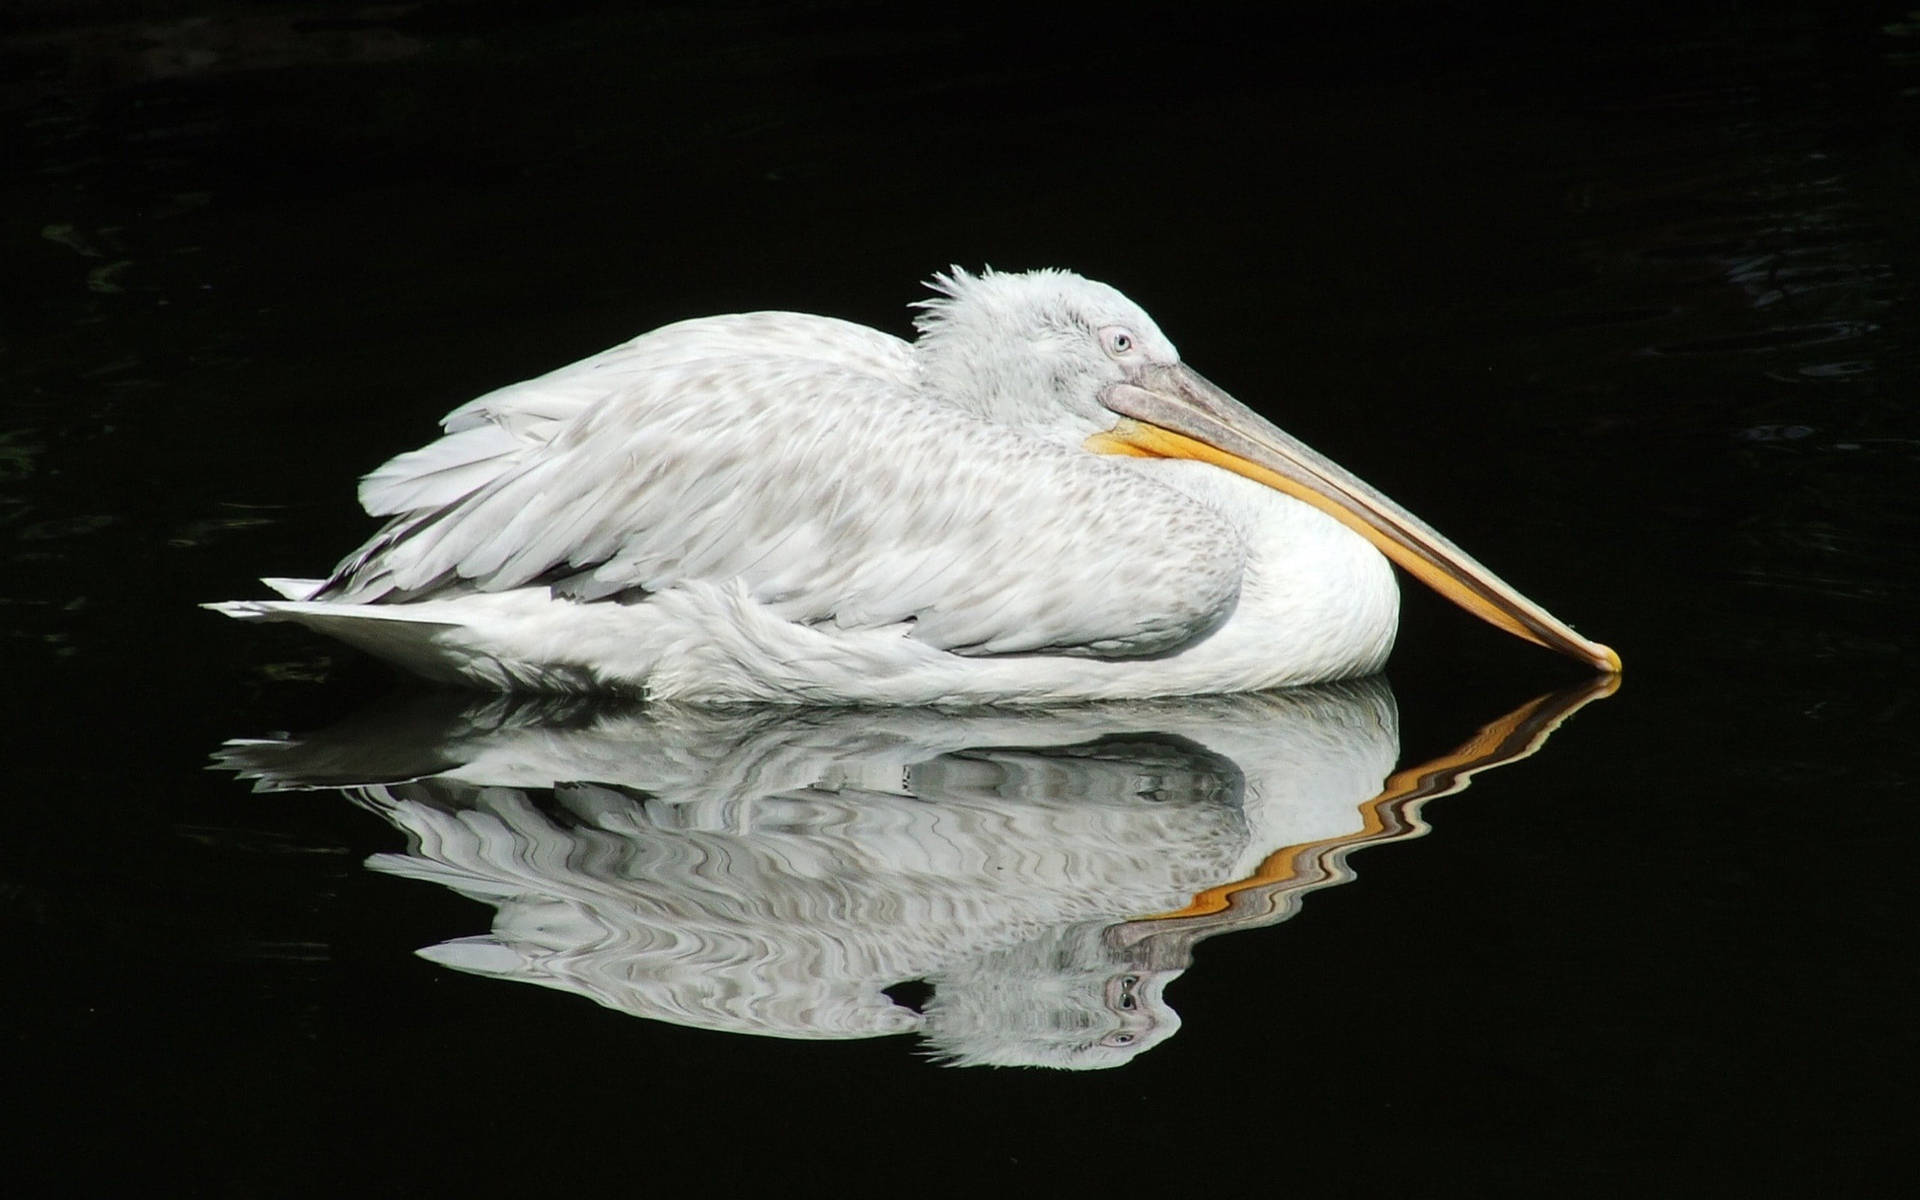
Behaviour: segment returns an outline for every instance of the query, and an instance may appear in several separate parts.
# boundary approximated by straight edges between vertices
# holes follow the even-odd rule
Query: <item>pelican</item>
[[[1036,703],[1247,691],[1368,675],[1383,666],[1398,628],[1398,589],[1388,560],[1494,626],[1612,673],[1621,661],[1506,584],[1418,518],[1189,369],[1151,317],[1116,289],[1063,270],[970,273],[957,267],[934,277],[912,343],[842,320],[780,311],[725,315],[672,323],[563,369],[480,396],[445,417],[441,439],[393,459],[361,480],[362,506],[389,523],[323,579],[266,579],[285,599],[211,605],[234,618],[297,621],[434,679],[506,690],[620,691],[687,701],[902,704]]]

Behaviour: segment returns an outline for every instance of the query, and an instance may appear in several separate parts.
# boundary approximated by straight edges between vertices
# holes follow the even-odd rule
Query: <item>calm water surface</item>
[[[1381,3],[1310,19],[1272,45],[1196,20],[1160,28],[929,26],[838,3],[791,15],[471,3],[233,5],[27,5],[1,37],[0,596],[12,771],[0,882],[11,948],[11,1173],[36,1195],[169,1182],[213,1195],[635,1189],[692,1172],[733,1194],[811,1176],[847,1192],[1268,1188],[1692,1194],[1887,1185],[1911,1137],[1914,649],[1920,18],[1872,5],[1650,6],[1560,17]],[[1408,505],[1627,660],[1625,686],[1596,698],[1570,668],[1412,591],[1389,680],[1290,695],[1028,715],[634,712],[417,694],[353,654],[293,630],[224,624],[195,603],[259,593],[254,576],[317,571],[365,535],[350,483],[464,400],[676,318],[761,307],[827,312],[904,333],[917,281],[949,263],[1074,266],[1139,298],[1201,370]]]

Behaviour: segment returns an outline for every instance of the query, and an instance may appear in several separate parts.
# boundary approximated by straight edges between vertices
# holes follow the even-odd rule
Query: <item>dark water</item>
[[[0,549],[10,787],[0,873],[10,953],[8,1174],[39,1195],[165,1184],[211,1195],[647,1190],[687,1176],[736,1194],[810,1182],[844,1192],[1215,1190],[1714,1194],[1888,1188],[1911,1140],[1914,646],[1920,249],[1920,19],[1875,4],[1640,6],[1584,13],[1371,3],[1258,38],[1224,20],[934,21],[846,3],[775,12],[490,3],[23,5],[1,39]],[[1321,889],[1205,940],[1113,935],[1133,897],[1098,870],[999,918],[1146,978],[1180,1028],[1114,1069],[1082,1073],[935,1066],[931,1034],[802,1041],[693,1027],[432,963],[414,950],[487,934],[495,911],[595,877],[594,828],[685,816],[674,837],[804,833],[807,811],[664,805],[660,780],[587,793],[556,768],[514,797],[421,785],[386,805],[329,791],[256,792],[207,760],[226,739],[351,726],[337,782],[446,769],[513,721],[386,707],[383,670],[301,632],[223,624],[195,602],[258,594],[254,575],[314,572],[365,534],[349,484],[468,397],[683,316],[763,307],[828,312],[903,333],[916,282],[947,263],[1074,266],[1140,299],[1200,369],[1410,506],[1627,660],[1626,685],[1460,795],[1386,812],[1373,847],[1323,856]],[[1065,808],[1068,831],[1138,848],[1139,778],[1249,852],[1237,798],[1270,767],[1256,738],[1305,728],[1323,763],[1432,762],[1529,699],[1579,681],[1567,666],[1411,592],[1390,687],[1252,712],[1185,708],[1077,730],[756,728],[620,734],[687,751],[702,787],[768,741],[831,759],[843,804]],[[407,874],[405,825],[519,813],[560,860],[482,903]],[[892,992],[901,1029],[983,959],[940,942]],[[774,935],[713,905],[713,938]]]

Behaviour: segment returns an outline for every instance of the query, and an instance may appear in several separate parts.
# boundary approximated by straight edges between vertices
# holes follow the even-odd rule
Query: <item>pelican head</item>
[[[1412,513],[1266,420],[1184,364],[1172,343],[1141,307],[1110,286],[1061,270],[972,275],[956,267],[931,281],[937,296],[919,303],[917,356],[927,388],[988,420],[1101,454],[1198,460],[1258,482],[1328,513],[1431,588],[1500,629],[1613,674],[1622,668],[1614,650],[1585,638],[1497,576]]]
[[[1139,369],[1149,366],[1179,367],[1179,352],[1142,308],[1113,287],[1063,270],[971,274],[955,266],[929,283],[938,295],[918,303],[916,354],[928,389],[990,421],[1074,445],[1112,426],[1114,414],[1100,400],[1104,390],[1130,381]]]

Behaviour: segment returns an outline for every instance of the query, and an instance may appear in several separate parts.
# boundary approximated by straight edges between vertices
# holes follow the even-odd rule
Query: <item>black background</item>
[[[1914,634],[1920,38],[1898,4],[1364,4],[1136,16],[1085,7],[1015,14],[826,2],[786,8],[483,3],[112,4],[15,3],[0,27],[0,632],[5,634],[8,827],[0,846],[10,1056],[7,1172],[38,1195],[147,1184],[213,1195],[820,1189],[852,1193],[1214,1191],[1744,1194],[1888,1186],[1911,1138]],[[1185,1029],[1126,1069],[1087,1076],[932,1067],[905,1040],[784,1044],[639,1023],[566,996],[446,973],[409,951],[485,928],[483,908],[358,866],[396,837],[334,796],[258,796],[202,765],[223,738],[327,724],[392,686],[383,670],[296,631],[224,625],[195,602],[259,594],[253,576],[316,572],[365,534],[349,484],[468,397],[685,316],[763,307],[831,313],[905,335],[917,281],[948,265],[1071,266],[1139,299],[1202,371],[1396,497],[1627,659],[1627,686],[1571,723],[1540,756],[1431,807],[1434,836],[1358,856],[1359,882],[1317,895],[1283,927],[1211,942],[1169,994]],[[1410,590],[1393,679],[1409,758],[1440,751],[1570,669]]]

